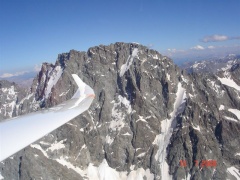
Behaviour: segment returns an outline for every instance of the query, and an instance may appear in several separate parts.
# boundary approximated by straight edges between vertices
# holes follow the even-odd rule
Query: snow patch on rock
[[[56,160],[59,164],[63,164],[62,165],[67,167],[69,169],[75,170],[74,171],[82,176],[84,176],[84,174],[87,174],[85,172],[78,167],[74,165],[67,161],[66,160],[62,155],[59,159],[56,159]]]
[[[110,145],[111,145],[114,140],[114,139],[109,136],[108,134],[106,137],[106,143]]]
[[[69,88],[67,91],[60,94],[59,96],[62,97],[60,96],[65,96],[70,90]]]
[[[1,174],[0,172],[0,180],[3,180],[4,178]]]
[[[53,152],[54,150],[58,150],[66,147],[65,146],[63,143],[64,142],[68,139],[63,139],[65,140],[62,140],[58,142],[54,141],[56,142],[52,144],[51,147],[50,147],[46,150],[49,150]]]
[[[131,136],[132,135],[128,132],[126,133],[121,135],[127,136]]]
[[[233,176],[237,179],[240,179],[240,173],[238,169],[232,166],[232,167],[227,168],[227,172]]]
[[[42,148],[39,144],[31,144],[30,147],[37,149],[41,151],[45,157],[49,158],[47,152],[44,150]]]
[[[231,121],[237,122],[239,121],[235,119],[227,116],[223,116],[224,118]]]
[[[224,91],[221,91],[220,86],[216,84],[216,82],[209,80],[210,82],[210,87],[215,91],[217,95],[223,96]]]
[[[136,48],[134,48],[132,53],[133,54],[129,56],[126,63],[121,66],[120,72],[120,76],[121,78],[128,69],[129,69],[133,62],[133,59],[136,57],[138,57],[138,49]]]
[[[133,171],[131,171],[127,178],[127,180],[144,180],[144,178],[145,176],[147,180],[152,180],[154,179],[154,175],[151,173],[149,169],[145,170],[142,168],[138,168],[137,170]]]
[[[200,132],[200,128],[198,124],[198,126],[193,126],[195,125],[191,126],[194,127],[192,128]]]
[[[236,109],[228,109],[228,111],[229,111],[237,116],[237,117],[240,121],[240,110]]]
[[[234,80],[229,77],[226,77],[222,78],[218,77],[218,80],[220,80],[222,84],[223,84],[236,89],[236,90],[240,91],[240,86],[235,83],[235,81],[232,81]]]
[[[152,180],[154,179],[154,175],[151,173],[149,169],[145,170],[142,168],[140,168],[136,170],[131,171],[128,176],[126,171],[120,172],[117,171],[117,170],[110,167],[105,159],[102,162],[98,167],[93,165],[91,162],[85,170],[83,170],[80,168],[67,161],[66,160],[64,157],[60,157],[62,158],[56,159],[56,161],[69,169],[71,169],[85,178],[97,180],[142,180],[146,179],[148,180]]]
[[[48,98],[50,93],[51,93],[51,90],[53,86],[57,83],[63,72],[63,68],[62,70],[61,66],[56,66],[54,70],[51,72],[49,81],[48,82],[47,87],[45,91],[45,98]]]
[[[224,105],[220,105],[219,110],[224,110],[225,109]]]
[[[144,117],[139,115],[139,119],[135,122],[143,121],[141,122],[149,123],[145,120],[147,119],[142,118]]]
[[[172,176],[168,174],[169,170],[169,167],[166,161],[167,152],[166,149],[170,141],[170,140],[173,130],[174,127],[172,126],[176,116],[184,109],[180,108],[183,103],[185,103],[186,93],[185,89],[182,86],[180,82],[178,84],[178,89],[176,95],[176,99],[174,105],[174,109],[170,115],[171,115],[171,119],[166,119],[162,121],[161,122],[161,134],[157,135],[153,143],[153,144],[157,144],[159,146],[159,150],[157,152],[155,156],[155,159],[159,161],[161,171],[161,175],[163,179],[172,179]]]
[[[125,124],[124,119],[125,121],[126,114],[123,112],[126,111],[129,115],[132,111],[131,105],[130,103],[126,98],[121,96],[122,95],[118,95],[118,102],[114,101],[112,101],[113,105],[112,112],[112,121],[110,123],[109,129],[110,127],[112,130],[121,129]],[[123,108],[122,103],[123,104],[125,108]],[[125,109],[123,110],[121,109]]]

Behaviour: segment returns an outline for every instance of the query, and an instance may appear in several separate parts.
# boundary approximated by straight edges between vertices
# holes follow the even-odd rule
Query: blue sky
[[[170,56],[176,61],[183,59],[188,59],[197,56],[211,56],[223,53],[233,53],[240,52],[240,0],[234,0],[158,0],[153,1],[141,0],[109,0],[97,1],[93,0],[89,1],[71,0],[0,0],[0,76],[4,73],[12,73],[34,70],[35,65],[39,65],[43,62],[52,62],[54,63],[59,53],[67,52],[72,49],[86,51],[89,47],[101,44],[107,45],[116,42],[138,42],[157,50],[161,53]]]

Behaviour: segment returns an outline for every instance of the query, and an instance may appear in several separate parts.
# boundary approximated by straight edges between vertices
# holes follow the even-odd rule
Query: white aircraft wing
[[[93,89],[83,82],[77,75],[73,74],[73,77],[79,87],[78,91],[70,100],[66,101],[59,105],[48,109],[35,112],[13,118],[0,122],[0,162],[17,152],[25,147],[38,140],[47,134],[51,132],[69,121],[85,111],[89,108],[95,96]]]

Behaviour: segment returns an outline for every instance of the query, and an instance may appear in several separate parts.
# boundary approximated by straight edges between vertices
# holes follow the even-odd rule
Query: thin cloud
[[[0,78],[8,78],[22,75],[26,73],[28,73],[28,71],[20,71],[22,72],[17,72],[13,74],[11,73],[5,73],[0,76]]]
[[[206,36],[202,39],[201,40],[201,41],[206,43],[209,42],[217,42],[222,41],[233,40],[240,39],[240,36],[231,37],[224,35],[220,35],[214,34],[216,35]]]
[[[189,49],[198,50],[204,50],[206,48],[202,47],[204,46],[199,45],[195,46]]]
[[[208,46],[208,49],[215,49],[215,46]]]
[[[17,77],[28,73],[32,73],[36,72],[35,73],[40,71],[42,66],[42,64],[36,64],[34,67],[29,70],[14,72],[16,73],[11,73],[7,72],[2,74],[1,76],[0,74],[0,78],[6,78]]]
[[[217,58],[226,56],[229,54],[239,54],[240,44],[234,44],[236,45],[220,46],[215,46],[211,45],[207,46],[202,46],[198,45],[192,48],[187,49],[182,51],[180,51],[176,49],[167,49],[162,53],[165,55],[172,58],[173,60],[178,61],[194,60],[198,60],[205,59],[211,57],[215,57]]]
[[[147,45],[148,48],[153,48],[154,46],[154,45],[150,43],[150,44]]]
[[[178,49],[174,49],[176,48],[170,49],[170,48],[166,50],[169,52],[175,53],[180,52],[184,52],[186,50]]]
[[[167,49],[168,52],[170,52],[174,53],[178,50],[174,49]]]
[[[176,54],[184,54],[185,52],[185,50],[172,48],[173,49],[170,48],[166,50],[165,55],[171,57],[175,55]]]
[[[41,70],[42,64],[38,65],[37,63],[34,68],[35,73],[36,72],[39,72]]]
[[[1,75],[0,78],[7,78],[15,76],[14,75],[9,73],[5,73]]]

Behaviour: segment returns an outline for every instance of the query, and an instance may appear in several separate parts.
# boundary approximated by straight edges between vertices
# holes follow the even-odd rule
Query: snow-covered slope
[[[120,76],[123,76],[125,72],[129,69],[133,62],[134,58],[136,58],[138,53],[138,49],[136,48],[134,48],[132,53],[133,54],[129,56],[125,64],[122,65],[120,71]]]
[[[222,84],[223,84],[227,86],[231,87],[239,91],[240,91],[240,86],[237,84],[236,83],[233,79],[230,78],[232,77],[224,77],[222,78],[218,77],[218,80],[220,80]]]
[[[173,131],[176,126],[177,122],[176,121],[176,116],[183,111],[184,107],[183,107],[185,102],[186,94],[185,90],[182,86],[181,83],[178,83],[178,89],[176,94],[176,98],[174,104],[174,108],[170,115],[170,119],[166,119],[162,121],[161,122],[161,134],[157,135],[153,143],[158,145],[159,147],[159,149],[155,157],[159,162],[161,171],[161,179],[164,179],[169,180],[173,178],[171,177],[173,176],[169,175],[169,166],[166,160],[167,156],[167,148],[170,142],[170,139]],[[160,177],[156,177],[159,179],[160,179]]]

